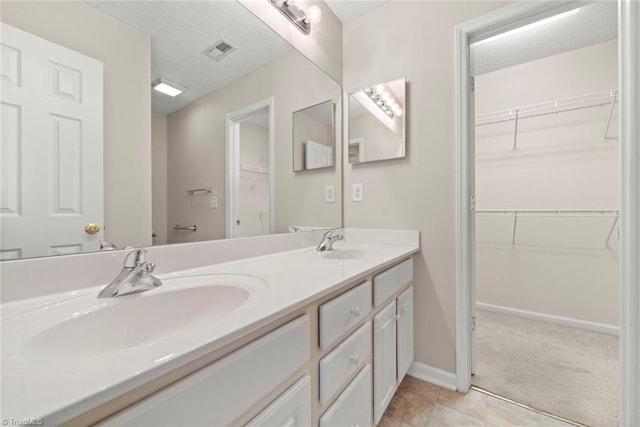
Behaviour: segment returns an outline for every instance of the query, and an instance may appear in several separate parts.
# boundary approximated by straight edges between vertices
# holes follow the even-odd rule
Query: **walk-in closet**
[[[550,22],[489,43],[474,45],[475,89],[476,284],[475,289],[476,311],[475,371],[473,385],[538,410],[577,423],[596,426],[617,425],[619,372],[618,352],[619,294],[618,264],[619,184],[617,53],[615,6],[599,3],[573,10]],[[579,25],[599,21],[601,28],[587,27],[598,36],[585,37]]]

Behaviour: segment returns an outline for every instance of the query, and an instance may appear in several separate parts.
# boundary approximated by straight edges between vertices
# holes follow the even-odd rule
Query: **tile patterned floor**
[[[407,375],[399,387],[394,397],[377,427],[443,427],[447,426],[454,427],[476,426],[495,427],[571,427],[571,425],[504,401],[477,391],[473,390],[466,394],[450,391]]]

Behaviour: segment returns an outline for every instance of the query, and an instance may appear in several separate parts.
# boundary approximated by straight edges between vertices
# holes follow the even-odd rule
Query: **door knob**
[[[236,225],[240,225],[240,221],[238,218],[236,221]]]
[[[90,235],[97,234],[101,229],[101,227],[99,225],[92,223],[89,224],[85,226],[85,232],[88,234],[92,234]]]

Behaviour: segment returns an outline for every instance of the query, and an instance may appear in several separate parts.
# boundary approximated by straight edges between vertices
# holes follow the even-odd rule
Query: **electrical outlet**
[[[325,202],[328,203],[335,203],[335,186],[333,185],[327,185],[325,188]]]
[[[355,202],[362,202],[363,200],[363,186],[362,182],[357,184],[352,184],[352,201]]]
[[[209,206],[212,209],[217,209],[218,205],[218,200],[216,195],[213,195],[210,197]]]

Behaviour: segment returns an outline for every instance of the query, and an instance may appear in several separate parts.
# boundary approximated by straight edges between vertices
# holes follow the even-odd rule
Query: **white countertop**
[[[418,245],[381,245],[350,243],[337,243],[334,247],[356,249],[366,255],[355,259],[324,259],[311,247],[159,275],[160,279],[203,274],[240,274],[258,277],[267,283],[255,299],[221,321],[208,321],[186,331],[159,337],[144,343],[104,354],[79,354],[72,357],[49,354],[29,354],[25,357],[25,345],[35,336],[52,325],[46,316],[55,316],[60,307],[72,307],[75,301],[98,293],[102,286],[78,290],[2,304],[2,408],[1,418],[43,418],[46,425],[54,425],[83,413],[229,343],[271,322],[380,268],[391,264],[418,251]],[[118,297],[100,300],[100,304],[118,304]],[[67,313],[65,320],[80,314]]]

